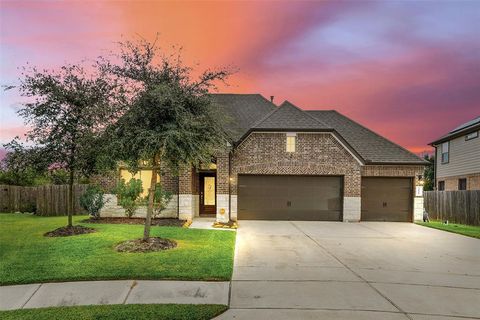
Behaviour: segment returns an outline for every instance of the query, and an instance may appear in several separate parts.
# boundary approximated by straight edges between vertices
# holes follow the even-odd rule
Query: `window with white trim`
[[[444,164],[449,162],[449,142],[445,142],[441,144],[441,163]]]
[[[296,134],[294,133],[287,133],[286,140],[286,152],[295,152],[296,150]]]

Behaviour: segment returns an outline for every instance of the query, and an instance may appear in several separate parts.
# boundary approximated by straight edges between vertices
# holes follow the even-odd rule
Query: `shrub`
[[[165,209],[171,199],[173,195],[170,192],[166,191],[162,188],[160,183],[156,185],[154,201],[154,205],[153,210],[154,208],[153,217],[155,218],[159,216],[160,216],[161,212]]]
[[[127,184],[123,178],[116,187],[116,193],[119,199],[118,204],[124,208],[127,217],[131,218],[135,213],[138,208],[141,204],[143,200],[140,196],[143,191],[142,182],[140,179],[136,179],[132,178]]]
[[[65,169],[60,168],[52,170],[49,172],[51,183],[57,185],[63,185],[68,184],[69,178],[69,173]]]
[[[106,202],[104,199],[104,193],[101,187],[95,185],[91,185],[87,187],[86,191],[80,198],[80,205],[94,218],[98,218],[101,210]]]

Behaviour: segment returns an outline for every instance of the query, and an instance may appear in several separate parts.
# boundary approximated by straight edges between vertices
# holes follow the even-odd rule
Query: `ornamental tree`
[[[110,58],[102,58],[100,69],[125,82],[124,87],[129,94],[130,102],[118,122],[111,127],[112,154],[116,154],[118,159],[130,164],[132,172],[136,170],[141,161],[147,161],[152,169],[152,177],[150,182],[143,240],[147,241],[149,237],[157,180],[161,162],[176,173],[188,166],[211,162],[212,155],[219,149],[226,146],[227,134],[224,129],[227,118],[212,102],[209,91],[215,89],[216,81],[224,81],[231,73],[230,69],[206,70],[195,79],[192,75],[192,69],[184,65],[179,54],[166,56],[156,44],[143,40],[120,42],[119,53]]]
[[[104,149],[102,145],[102,133],[109,124],[114,121],[117,114],[115,107],[119,107],[123,90],[114,79],[108,78],[107,74],[99,73],[94,70],[88,71],[80,64],[67,64],[58,69],[50,70],[40,70],[34,67],[28,69],[24,68],[18,88],[22,96],[28,97],[30,102],[24,104],[18,113],[24,118],[25,124],[31,128],[26,135],[27,140],[37,148],[43,151],[41,161],[60,168],[64,168],[68,173],[69,194],[68,217],[68,227],[72,227],[73,206],[74,202],[73,185],[76,177],[80,175],[87,176],[99,170],[98,161]]]

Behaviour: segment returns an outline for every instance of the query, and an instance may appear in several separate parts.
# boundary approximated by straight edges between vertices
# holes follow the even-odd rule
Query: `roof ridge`
[[[361,127],[366,130],[380,138],[387,141],[392,144],[413,155],[421,160],[424,160],[412,152],[398,144],[383,136],[377,133],[361,124],[356,121],[355,121],[341,113],[335,110],[332,111],[336,113],[339,115]],[[367,161],[370,159],[366,159]]]
[[[252,124],[251,128],[254,128],[259,125],[267,119],[273,114],[279,110],[280,110],[281,106],[275,106],[275,109],[274,109],[266,114],[256,122],[253,124]]]
[[[280,106],[281,108],[284,104],[288,104],[292,106],[306,115],[319,124],[327,128],[330,128],[327,124],[321,121],[310,114],[304,110],[300,108],[294,104],[287,100],[285,100]]]

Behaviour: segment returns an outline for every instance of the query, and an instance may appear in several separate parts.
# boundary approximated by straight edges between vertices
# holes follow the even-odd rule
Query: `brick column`
[[[344,187],[343,210],[343,222],[356,222],[360,221],[361,217],[361,175],[360,170],[353,170],[344,176]]]
[[[193,171],[191,167],[182,171],[179,175],[178,181],[179,185],[179,219],[183,220],[187,220],[192,221],[195,214],[195,197],[193,194]]]
[[[217,155],[216,160],[217,171],[216,172],[216,212],[216,220],[219,222],[228,222],[229,218],[230,201],[229,194],[229,155],[227,151]]]

